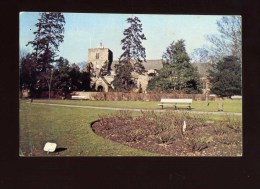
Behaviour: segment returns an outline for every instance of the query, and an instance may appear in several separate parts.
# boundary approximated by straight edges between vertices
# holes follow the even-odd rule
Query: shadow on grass
[[[55,148],[57,149],[53,152],[57,153],[60,152],[67,150],[67,148],[59,147],[60,148]]]

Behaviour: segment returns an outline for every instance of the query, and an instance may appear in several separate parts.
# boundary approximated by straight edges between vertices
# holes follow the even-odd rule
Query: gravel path
[[[65,107],[80,108],[94,109],[111,110],[116,110],[123,111],[121,110],[138,111],[150,111],[161,112],[167,110],[165,109],[146,109],[128,108],[123,108],[109,107],[105,107],[89,106],[71,105],[60,104],[42,103],[41,103],[34,102],[30,104],[40,105],[57,106]],[[189,111],[193,113],[204,114],[208,114],[225,115],[242,115],[242,113],[234,112],[214,112],[196,111]],[[180,110],[175,110],[178,111],[182,111]],[[31,102],[26,102],[29,103]]]

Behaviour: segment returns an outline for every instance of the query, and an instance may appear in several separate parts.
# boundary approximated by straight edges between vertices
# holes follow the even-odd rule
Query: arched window
[[[96,59],[99,59],[99,53],[96,53]]]
[[[98,92],[103,92],[104,89],[103,86],[99,85],[97,89]]]

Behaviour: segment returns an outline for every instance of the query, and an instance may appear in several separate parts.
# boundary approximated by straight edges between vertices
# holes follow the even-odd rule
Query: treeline
[[[25,54],[21,53],[20,58],[20,91],[26,89],[30,90],[30,95],[37,97],[44,91],[48,91],[50,96],[52,90],[59,90],[65,96],[73,91],[88,91],[92,88],[91,77],[95,75],[90,62],[82,71],[76,63],[71,64],[68,60],[62,57],[58,57],[57,53],[60,45],[64,39],[64,31],[65,19],[62,13],[54,12],[40,13],[40,17],[37,22],[33,40],[28,42],[28,45],[32,46],[33,52]],[[195,53],[198,58],[198,62],[211,62],[212,67],[209,71],[207,77],[210,82],[211,88],[207,93],[213,93],[223,97],[241,94],[242,84],[242,49],[241,26],[241,17],[233,16],[231,17],[223,17],[217,23],[219,35],[208,36],[208,40],[212,45],[208,48],[201,48],[196,50]],[[172,93],[177,91],[192,94],[197,94],[202,92],[202,84],[200,80],[200,76],[197,69],[192,66],[191,59],[186,51],[185,45],[185,41],[181,39],[177,41],[173,41],[166,49],[162,56],[163,62],[163,68],[149,81],[147,92],[165,92]],[[112,84],[115,92],[130,92],[139,87],[136,81],[133,77],[133,73],[145,74],[146,72],[143,65],[146,61],[146,53],[145,48],[142,44],[142,40],[146,40],[145,36],[142,32],[142,24],[138,17],[134,17],[126,20],[129,25],[123,32],[124,37],[121,42],[123,52],[119,59],[119,63],[116,67],[115,72],[115,78]],[[101,76],[105,76],[108,72],[102,72]]]
[[[20,62],[20,88],[21,94],[24,89],[29,90],[31,97],[40,97],[45,90],[50,92],[54,90],[61,92],[59,95],[66,97],[70,92],[77,90],[82,91],[86,91],[90,90],[90,74],[86,71],[87,65],[82,71],[76,63],[70,64],[68,60],[61,57],[55,61],[51,68],[49,72],[42,73],[41,71],[37,69],[37,65],[35,61],[33,55],[29,53],[23,57],[21,57]]]

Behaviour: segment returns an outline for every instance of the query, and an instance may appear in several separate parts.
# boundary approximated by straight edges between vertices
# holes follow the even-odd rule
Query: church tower
[[[90,63],[90,61],[93,65],[94,72],[98,74],[99,73],[101,68],[106,64],[107,64],[107,68],[105,68],[108,72],[111,68],[111,65],[113,61],[113,54],[111,50],[107,48],[104,48],[103,44],[101,42],[100,45],[96,48],[92,48],[88,49],[88,63]]]
[[[114,77],[110,75],[111,65],[113,61],[113,54],[111,50],[107,48],[105,48],[100,42],[100,45],[96,48],[92,48],[88,49],[88,61],[89,65],[91,63],[92,65],[93,73],[91,77],[91,87],[97,91],[108,92],[111,87],[111,82],[113,81]]]

